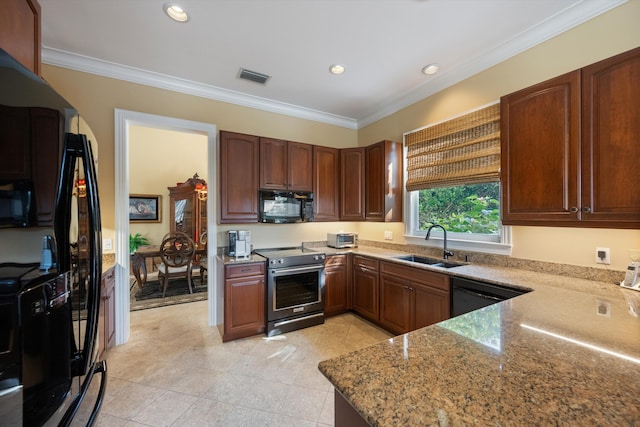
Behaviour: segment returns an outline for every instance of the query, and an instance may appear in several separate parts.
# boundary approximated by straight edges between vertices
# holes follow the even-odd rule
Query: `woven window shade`
[[[494,181],[499,181],[500,157],[500,103],[490,106],[438,124],[409,133],[405,137],[407,148],[407,167],[408,177],[406,185],[407,191]]]

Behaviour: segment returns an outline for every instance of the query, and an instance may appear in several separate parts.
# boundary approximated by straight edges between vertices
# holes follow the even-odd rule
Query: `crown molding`
[[[83,72],[186,94],[261,110],[314,121],[351,129],[358,129],[356,120],[294,105],[245,94],[238,92],[196,82],[119,64],[73,53],[43,46],[42,51],[42,62],[51,65]]]
[[[494,46],[463,62],[451,66],[431,79],[396,96],[370,108],[369,113],[358,119],[341,116],[225,89],[188,80],[97,59],[43,46],[42,51],[42,62],[47,64],[102,76],[215,100],[355,130],[362,128],[399,111],[409,106],[520,53],[616,7],[629,0],[584,0],[560,12],[538,25],[526,30],[497,47]]]
[[[438,73],[431,79],[395,97],[382,104],[372,108],[369,114],[357,120],[358,128],[362,128],[399,111],[442,90],[529,49],[595,17],[627,2],[629,0],[600,0],[592,1],[585,0],[564,10],[536,26],[526,30],[499,46],[495,46],[462,63],[456,64],[450,67],[448,72]]]

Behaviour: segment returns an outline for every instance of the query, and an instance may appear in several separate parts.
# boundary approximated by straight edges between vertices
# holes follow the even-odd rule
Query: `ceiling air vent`
[[[264,85],[270,78],[270,76],[253,71],[247,69],[241,68],[240,71],[239,78],[252,81]]]

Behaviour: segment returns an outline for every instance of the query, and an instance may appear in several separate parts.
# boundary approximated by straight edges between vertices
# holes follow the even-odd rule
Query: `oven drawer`
[[[237,265],[225,266],[225,277],[228,278],[242,277],[246,276],[261,275],[265,274],[265,262],[260,262],[258,263],[248,263]]]

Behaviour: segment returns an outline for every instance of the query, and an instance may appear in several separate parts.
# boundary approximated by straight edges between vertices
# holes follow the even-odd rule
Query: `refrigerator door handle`
[[[97,416],[102,404],[106,390],[107,376],[107,365],[105,360],[97,362],[89,371],[82,385],[80,392],[74,399],[61,420],[58,425],[58,427],[66,427],[70,426],[82,402],[93,379],[94,374],[100,373],[100,385],[94,406],[86,424],[87,427],[92,426],[96,420]]]
[[[102,272],[101,227],[100,211],[98,195],[97,180],[91,146],[83,134],[66,133],[61,168],[61,173],[56,204],[56,217],[55,228],[56,236],[63,236],[58,241],[59,267],[61,271],[70,271],[71,267],[70,263],[71,253],[68,233],[71,223],[71,205],[77,161],[81,160],[86,186],[86,191],[89,234],[88,239],[89,261],[89,283],[87,291],[87,316],[84,333],[84,339],[82,343],[77,343],[83,347],[74,350],[71,369],[72,376],[81,376],[86,374],[93,361],[97,334]]]

